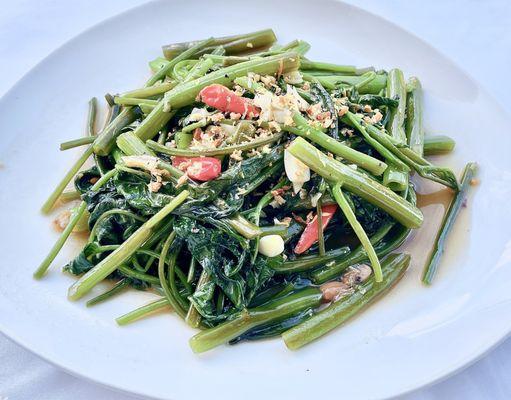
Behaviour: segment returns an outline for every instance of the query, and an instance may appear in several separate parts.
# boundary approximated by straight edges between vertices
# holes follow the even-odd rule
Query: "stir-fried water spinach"
[[[61,144],[61,151],[86,145],[85,150],[43,205],[43,213],[74,200],[78,203],[58,215],[56,222],[62,233],[34,275],[41,279],[72,232],[87,230],[90,234],[81,252],[64,266],[65,271],[79,277],[69,290],[68,297],[75,301],[87,295],[101,281],[111,282],[112,288],[87,301],[91,307],[132,288],[154,292],[156,300],[116,319],[123,326],[160,310],[173,312],[200,332],[189,341],[194,352],[202,352],[223,344],[281,335],[290,349],[301,347],[343,323],[393,286],[406,271],[411,257],[403,253],[390,254],[404,243],[410,231],[428,222],[416,204],[414,179],[428,179],[453,189],[454,196],[423,279],[429,283],[438,266],[444,242],[475,174],[476,166],[471,163],[460,185],[452,170],[434,165],[423,156],[448,153],[455,145],[449,137],[424,137],[422,89],[417,77],[406,82],[402,70],[387,71],[310,61],[305,55],[310,46],[299,40],[279,46],[272,30],[163,46],[163,56],[149,62],[153,74],[143,87],[115,95],[108,94],[109,112],[104,128],[96,132],[97,100],[90,100],[87,135]],[[74,178],[74,189],[65,189]],[[91,157],[93,166],[85,166]]]

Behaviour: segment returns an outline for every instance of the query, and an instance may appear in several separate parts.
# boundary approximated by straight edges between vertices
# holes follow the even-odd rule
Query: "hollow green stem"
[[[88,136],[80,138],[61,143],[60,146],[60,150],[62,151],[81,146],[93,143],[95,139],[95,136]]]
[[[170,305],[166,298],[161,299],[157,300],[136,309],[115,319],[116,321],[121,326],[129,324],[139,320],[155,312],[165,309],[172,310]]]
[[[423,156],[424,152],[424,138],[423,115],[423,95],[420,81],[415,77],[409,78],[408,85],[407,84],[409,90],[406,101],[406,122],[405,129],[409,147],[420,156]]]
[[[338,141],[324,133],[310,126],[305,118],[297,112],[292,116],[297,128],[285,126],[282,128],[297,135],[312,141],[322,147],[326,150],[345,159],[350,162],[355,164],[365,169],[375,175],[381,175],[387,167],[385,163],[368,155],[353,149]]]
[[[95,128],[97,112],[97,97],[93,97],[89,100],[88,104],[89,106],[87,118],[87,134],[88,136],[92,136],[96,135],[96,130]]]
[[[138,111],[132,107],[125,107],[112,122],[108,124],[98,136],[94,142],[93,147],[94,153],[98,155],[105,156],[110,153],[115,143],[117,136],[121,133],[122,129],[134,122],[139,116]]]
[[[424,270],[422,280],[424,284],[429,285],[431,284],[437,272],[441,257],[444,251],[445,243],[449,234],[453,227],[460,210],[463,205],[468,193],[468,191],[477,173],[477,164],[472,162],[467,164],[464,170],[459,190],[452,200],[445,214],[440,228],[437,233],[435,240],[433,249],[430,254]]]
[[[346,245],[332,250],[326,251],[324,256],[315,255],[307,256],[302,256],[292,261],[287,261],[273,268],[278,274],[287,274],[303,272],[313,269],[321,265],[329,265],[334,263],[337,259],[341,259],[350,254],[350,249]]]
[[[158,102],[157,100],[153,100],[141,98],[128,97],[124,96],[120,97],[121,96],[116,96],[114,99],[115,104],[126,106],[128,105],[131,106],[139,106],[143,105],[147,106],[152,107],[156,106]]]
[[[183,133],[188,133],[193,131],[197,128],[201,128],[207,125],[207,123],[206,119],[202,119],[196,122],[195,122],[183,127],[182,130]]]
[[[198,328],[201,320],[201,316],[197,310],[191,301],[186,315],[185,320],[190,327],[194,328]],[[207,271],[203,269],[199,278],[196,288],[196,292],[201,290],[211,279],[210,275]]]
[[[84,152],[81,156],[74,164],[69,170],[56,187],[50,195],[43,205],[41,210],[44,214],[48,214],[51,210],[62,193],[66,187],[72,179],[78,172],[83,165],[92,154],[93,152],[93,147],[91,144]]]
[[[344,270],[350,266],[367,261],[367,254],[363,246],[359,245],[357,248],[343,256],[336,259],[334,263],[327,263],[315,270],[309,275],[315,284],[322,284],[339,276]],[[370,239],[378,257],[384,257],[388,254],[396,249],[404,243],[410,232],[410,229],[398,225],[394,222],[389,222],[378,229]],[[415,205],[416,200],[414,190],[410,189],[407,196],[409,201]]]
[[[398,98],[398,106],[390,110],[391,114],[387,126],[387,131],[396,141],[396,143],[403,144],[407,143],[406,139],[406,135],[404,127],[406,104],[406,87],[403,72],[398,69],[393,69],[389,71],[387,81],[386,96],[390,98]]]
[[[335,328],[341,325],[364,309],[394,286],[404,274],[410,263],[410,256],[407,254],[393,254],[388,256],[384,259],[382,264],[383,280],[379,283],[376,282],[373,275],[363,283],[355,286],[355,292],[334,302],[307,320],[288,330],[283,333],[282,337],[287,347],[293,350],[300,348],[307,344],[324,335]]]
[[[214,71],[192,81],[183,83],[166,93],[163,100],[158,103],[151,112],[134,131],[144,142],[153,138],[160,129],[169,121],[173,114],[171,110],[177,109],[190,104],[194,102],[199,92],[205,87],[212,84],[220,84],[231,87],[235,78],[247,75],[248,71],[261,74],[273,74],[277,72],[284,73],[299,68],[299,56],[294,53],[285,53],[283,54],[260,59],[252,60]]]
[[[146,86],[151,86],[163,78],[172,71],[174,67],[178,62],[192,58],[200,51],[215,42],[213,38],[209,38],[195,44],[178,55],[171,60],[166,64],[151,77],[147,82]]]
[[[410,168],[414,170],[421,176],[457,190],[458,186],[457,178],[449,168],[439,167],[435,166],[413,151],[406,145],[400,145],[389,135],[384,131],[380,130],[373,125],[367,124],[357,115],[349,112],[343,117],[343,122],[355,127],[358,130],[368,135],[373,139],[377,141],[390,152],[391,152],[405,164]]]
[[[304,70],[305,73],[309,73],[315,71],[321,71],[335,73],[343,75],[360,75],[374,69],[373,67],[360,69],[354,66],[350,65],[340,65],[329,63],[312,61],[308,60],[303,60],[301,66],[301,70]]]
[[[83,200],[78,207],[73,210],[71,217],[67,225],[50,251],[33,275],[37,279],[43,277],[53,261],[60,251],[75,227],[77,225],[86,209],[86,204]],[[102,176],[92,187],[91,190],[94,191],[102,187],[118,171],[113,170]]]
[[[209,149],[189,149],[170,148],[148,139],[146,143],[149,148],[157,152],[173,156],[192,157],[211,156],[215,156],[231,154],[236,151],[245,151],[253,149],[276,142],[282,138],[283,134],[279,132],[269,136],[256,139],[249,142],[228,146]]]
[[[189,133],[180,132],[176,132],[175,136],[176,146],[179,149],[185,149],[189,148],[191,143],[192,143],[193,138],[193,134]],[[164,144],[160,143],[158,143],[162,145]]]
[[[440,135],[434,136],[425,137],[423,151],[424,149],[424,155],[428,156],[433,155],[438,155],[450,153],[455,147],[455,141],[451,138],[447,136]]]
[[[121,265],[116,269],[123,275],[127,277],[136,279],[147,283],[153,285],[160,285],[159,279],[142,271],[131,268],[126,265]],[[139,250],[136,252],[142,254],[147,253],[147,250]]]
[[[423,223],[423,216],[420,210],[392,191],[366,175],[355,170],[326,155],[310,144],[301,138],[296,138],[288,148],[289,152],[307,165],[314,171],[330,182],[341,183],[345,188],[386,211],[392,216],[404,225],[411,228],[417,228]]]
[[[133,90],[122,94],[117,97],[124,98],[131,98],[146,99],[152,97],[161,95],[169,91],[175,87],[180,82],[174,81],[170,82],[166,82],[138,89]]]
[[[155,154],[152,150],[148,148],[144,142],[132,131],[128,131],[123,133],[118,137],[116,141],[117,145],[121,151],[125,154],[129,156],[138,155],[138,156],[143,155],[155,156]]]
[[[304,79],[311,81],[317,80],[324,88],[331,90],[343,85],[352,86],[360,86],[358,90],[360,94],[378,94],[386,86],[387,80],[386,75],[380,74],[375,74],[371,81],[367,80],[367,76],[335,75],[312,75],[304,73],[303,75]],[[361,86],[359,85],[365,83]]]
[[[395,192],[399,192],[405,190],[408,186],[408,173],[404,171],[398,169],[392,166],[386,169],[383,178],[383,184]]]
[[[96,284],[104,279],[131,256],[139,248],[149,239],[156,227],[163,220],[188,197],[189,192],[184,190],[173,199],[165,206],[139,228],[118,248],[90,270],[69,288],[68,297],[71,300],[76,300],[82,297],[90,291]]]
[[[210,350],[235,338],[255,327],[273,322],[293,315],[305,310],[317,307],[321,304],[322,292],[317,287],[308,287],[283,297],[276,299],[256,308],[243,310],[236,317],[213,328],[202,331],[194,336],[190,340],[190,346],[195,353],[201,353]]]
[[[374,274],[376,282],[382,282],[382,272],[380,262],[376,253],[365,231],[357,219],[353,210],[342,192],[341,185],[338,183],[332,187],[332,192],[334,197],[356,235],[366,252],[371,264]]]
[[[196,56],[211,53],[218,46],[222,46],[226,54],[237,54],[252,51],[271,46],[276,40],[275,33],[270,29],[266,29],[260,31],[239,35],[221,37],[215,38],[211,44],[196,54]],[[197,41],[190,41],[192,42],[177,43],[163,46],[162,50],[165,57],[170,60],[175,58],[184,51],[189,48],[198,43]]]
[[[103,302],[120,293],[129,286],[129,281],[126,279],[122,279],[116,283],[112,288],[105,292],[91,299],[86,302],[86,306],[89,307],[96,305]]]
[[[175,296],[175,294],[169,284],[169,280],[165,277],[165,260],[167,256],[170,246],[174,240],[176,236],[175,232],[172,232],[168,237],[163,245],[161,254],[159,259],[158,268],[158,275],[160,284],[169,303],[179,316],[183,318],[185,317],[185,311]]]

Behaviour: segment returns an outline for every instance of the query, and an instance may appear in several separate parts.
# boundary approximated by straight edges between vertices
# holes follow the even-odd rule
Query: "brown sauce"
[[[399,250],[406,251],[412,255],[412,268],[416,269],[417,273],[421,274],[423,269],[427,262],[446,211],[454,196],[454,191],[441,185],[421,179],[417,179],[415,183],[417,195],[417,205],[421,210],[424,216],[424,220],[423,224],[419,229],[413,230],[411,234],[407,240]],[[469,244],[460,233],[468,231],[469,225],[469,214],[462,211],[458,217],[454,228],[449,236],[448,244],[441,264],[449,264],[454,256],[459,262],[462,247]]]

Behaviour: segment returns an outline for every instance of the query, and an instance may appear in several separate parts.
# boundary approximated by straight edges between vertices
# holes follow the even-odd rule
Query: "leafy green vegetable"
[[[82,200],[55,220],[62,232],[33,276],[41,279],[78,224],[91,231],[83,250],[63,267],[65,271],[80,277],[68,290],[68,299],[79,300],[104,279],[115,281],[112,288],[89,301],[89,305],[109,299],[129,287],[153,291],[162,297],[117,319],[122,326],[158,310],[171,310],[191,327],[204,329],[189,341],[193,350],[200,353],[222,344],[282,335],[290,348],[297,348],[335,327],[397,281],[410,261],[407,255],[389,255],[425,222],[409,180],[424,178],[460,190],[456,176],[450,169],[434,165],[423,156],[451,151],[455,144],[448,138],[424,139],[422,90],[417,77],[405,84],[403,72],[397,69],[386,71],[307,60],[304,56],[311,46],[304,40],[294,40],[283,46],[274,44],[275,35],[271,29],[248,34],[165,45],[163,57],[156,57],[149,64],[153,72],[145,86],[119,95],[105,95],[109,107],[104,129],[96,129],[97,100],[89,101],[86,136],[63,143],[64,148],[89,145],[49,196],[41,210],[48,214],[58,201]],[[459,206],[471,182],[470,168],[464,179],[455,205]],[[429,270],[431,278],[443,249],[440,245]],[[96,166],[79,172],[89,158],[93,158]],[[75,190],[62,193],[74,177]],[[447,229],[451,227],[457,213],[452,213]]]

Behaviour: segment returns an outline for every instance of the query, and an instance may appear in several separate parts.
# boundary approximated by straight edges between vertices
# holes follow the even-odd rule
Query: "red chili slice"
[[[199,181],[208,181],[217,178],[221,172],[221,161],[212,157],[195,157],[191,158],[185,157],[179,157],[177,156],[172,158],[172,164],[179,169],[185,172],[192,179]]]
[[[313,220],[308,223],[303,232],[294,250],[295,254],[301,254],[309,249],[314,243],[318,241],[319,237],[319,226],[316,215]],[[332,204],[330,205],[326,205],[321,208],[322,212],[322,222],[323,228],[324,230],[332,218],[337,208],[337,204]]]
[[[261,109],[251,104],[250,99],[244,98],[238,95],[223,85],[217,84],[213,84],[203,88],[199,94],[200,101],[223,112],[228,112],[237,113],[247,118],[257,117]]]

